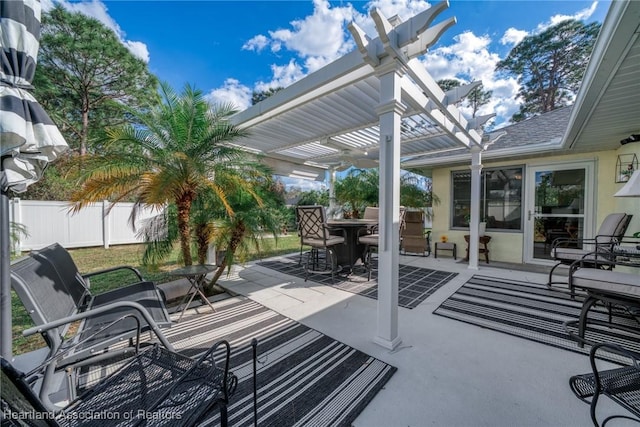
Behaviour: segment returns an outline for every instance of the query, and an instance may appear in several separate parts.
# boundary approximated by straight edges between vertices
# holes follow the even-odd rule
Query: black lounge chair
[[[2,372],[2,425],[16,426],[33,425],[74,427],[79,426],[194,426],[208,416],[217,408],[220,413],[220,425],[227,426],[227,405],[237,386],[237,379],[229,370],[230,347],[228,341],[219,341],[196,360],[181,355],[156,344],[141,351],[110,376],[72,401],[64,408],[53,409],[38,398],[31,388],[30,376],[18,371],[5,359],[1,358]]]
[[[53,244],[13,263],[11,267],[11,278],[12,286],[37,327],[47,325],[80,313],[101,309],[99,314],[84,318],[77,332],[69,344],[75,346],[74,351],[67,354],[66,361],[73,362],[95,355],[112,344],[122,342],[125,337],[136,335],[137,324],[131,317],[108,329],[102,328],[125,314],[137,311],[142,307],[147,316],[143,315],[142,330],[156,330],[171,324],[163,296],[154,283],[143,280],[139,272],[133,268],[124,266],[82,275],[67,250],[58,244]],[[137,282],[111,291],[95,295],[90,292],[89,279],[101,274],[111,273],[123,269],[131,271]],[[65,346],[64,339],[68,329],[54,328],[43,328],[43,336],[51,351],[50,356],[58,352]],[[68,327],[68,322],[63,322],[64,328]],[[83,345],[77,345],[81,340]],[[97,329],[104,329],[97,333]]]
[[[144,281],[138,271],[130,267],[118,267],[89,274],[81,275],[69,253],[60,245],[54,244],[17,261],[11,265],[11,284],[36,326],[22,333],[27,334],[41,333],[49,349],[48,359],[58,358],[56,369],[74,368],[114,357],[133,354],[139,350],[139,340],[135,338],[142,332],[151,331],[169,349],[173,349],[159,329],[170,325],[170,320],[162,294],[152,282]],[[97,275],[114,272],[123,269],[131,271],[137,282],[111,291],[95,295],[90,292],[88,279]],[[55,372],[47,371],[42,387],[41,395],[44,400],[53,389],[53,376]],[[70,332],[69,327],[74,322],[79,322],[75,333]]]

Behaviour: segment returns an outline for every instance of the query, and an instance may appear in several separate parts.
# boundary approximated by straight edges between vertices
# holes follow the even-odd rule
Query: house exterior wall
[[[640,198],[617,198],[612,195],[625,184],[615,183],[616,163],[619,154],[636,154],[640,160],[640,143],[621,146],[618,150],[558,155],[502,161],[484,159],[482,163],[485,168],[508,166],[524,165],[526,178],[526,169],[531,166],[536,166],[557,163],[581,161],[595,161],[595,215],[593,219],[593,234],[607,214],[614,212],[625,212],[634,215],[627,234],[632,234],[640,229]],[[452,205],[451,172],[457,170],[467,170],[469,166],[435,168],[432,170],[433,190],[442,202],[433,208],[434,215],[433,219],[432,242],[440,241],[443,235],[447,236],[448,241],[457,244],[459,254],[464,257],[466,246],[464,235],[469,234],[467,230],[450,229],[451,220],[450,209]],[[511,231],[507,230],[501,231],[487,230],[486,234],[492,237],[489,247],[491,260],[515,263],[523,263],[524,230]]]
[[[637,232],[640,232],[640,197],[611,197],[613,200],[613,207],[616,212],[625,212],[629,214],[634,214],[627,230],[627,235],[631,235]],[[619,148],[613,157],[613,164],[612,168],[615,168],[617,156],[622,155],[635,154],[640,162],[640,143],[630,143]],[[613,184],[612,194],[618,191],[624,184],[617,183],[619,184]],[[611,185],[613,183],[614,173],[610,172],[608,181]]]

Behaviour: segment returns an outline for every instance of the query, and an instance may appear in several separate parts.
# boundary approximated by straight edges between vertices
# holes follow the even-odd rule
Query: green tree
[[[159,101],[157,80],[148,70],[146,63],[132,54],[119,40],[115,33],[97,20],[82,14],[69,12],[59,5],[44,15],[38,60],[38,66],[34,81],[35,95],[56,122],[69,143],[83,156],[88,152],[91,141],[99,138],[104,127],[123,124],[132,120],[129,110],[146,109]]]
[[[460,80],[453,78],[455,79],[442,79],[437,81],[437,83],[443,91],[447,91],[454,88],[459,87],[463,84]]]
[[[377,206],[379,198],[378,194],[379,178],[378,169],[351,169],[347,175],[335,181],[335,194],[337,202],[343,205],[347,217],[358,218],[366,206]]]
[[[206,101],[201,91],[186,86],[182,94],[178,95],[166,84],[161,84],[163,102],[155,107],[146,115],[132,110],[131,113],[142,126],[129,125],[108,130],[104,154],[91,156],[82,159],[84,168],[80,172],[80,187],[72,196],[73,210],[77,211],[92,202],[108,199],[114,202],[133,198],[138,205],[145,204],[161,208],[170,203],[175,204],[177,228],[184,265],[192,265],[191,244],[192,233],[191,220],[192,205],[198,196],[206,192],[214,195],[230,217],[235,213],[229,202],[229,197],[241,189],[253,195],[251,185],[238,171],[251,165],[244,152],[229,146],[228,142],[247,134],[230,123],[228,118],[236,112],[230,105],[218,105],[212,108]]]
[[[18,194],[20,198],[26,200],[65,201],[70,200],[71,195],[76,189],[75,183],[68,179],[67,175],[71,162],[69,156],[64,156],[56,160],[55,164],[48,165],[46,172],[42,178],[28,188],[26,192]]]
[[[517,122],[538,114],[550,111],[569,104],[579,87],[594,44],[600,28],[600,23],[587,24],[576,20],[565,20],[540,33],[526,37],[512,49],[506,58],[497,64],[496,70],[507,75],[516,76],[521,87],[518,95],[522,102],[519,112],[512,117],[512,122]]]
[[[493,95],[493,91],[488,90],[484,90],[482,84],[480,86],[472,90],[467,96],[465,100],[467,105],[472,111],[472,117],[475,118],[481,106],[487,104],[491,99]]]
[[[470,93],[465,97],[463,104],[470,108],[472,111],[472,117],[476,117],[478,111],[481,106],[486,104],[490,101],[494,91],[488,91],[483,89],[482,85],[470,91]],[[442,79],[436,82],[441,88],[445,92],[451,89],[462,86],[463,82],[457,79]]]
[[[379,199],[379,169],[372,169],[362,170],[354,169],[345,177],[336,181],[336,199],[350,210],[346,213],[353,218],[358,217],[366,206],[377,206]],[[400,205],[407,207],[429,207],[439,203],[439,199],[432,191],[430,180],[411,173],[406,173],[401,176],[400,185]]]
[[[311,205],[316,205],[329,206],[329,197],[328,190],[308,190],[300,193],[297,203],[298,206]]]
[[[210,218],[215,217],[214,224],[210,229],[210,238],[217,248],[224,248],[224,254],[210,282],[205,286],[205,291],[209,294],[213,293],[215,284],[226,268],[229,272],[229,268],[237,261],[245,261],[251,249],[261,254],[262,242],[266,233],[270,233],[277,241],[277,235],[281,226],[277,196],[272,190],[271,171],[265,168],[257,167],[244,177],[254,191],[250,192],[244,188],[240,188],[229,195],[227,200],[232,209],[232,213],[222,209],[219,204],[215,203],[203,205]]]
[[[432,190],[432,181],[424,177],[414,174],[405,174],[401,177],[400,200],[400,205],[407,207],[416,208],[431,207],[440,203],[440,199],[438,197]],[[425,213],[429,215],[430,210]]]
[[[252,105],[254,105],[263,100],[273,95],[284,88],[280,87],[277,87],[275,88],[269,88],[268,90],[260,91],[253,91],[252,96]]]

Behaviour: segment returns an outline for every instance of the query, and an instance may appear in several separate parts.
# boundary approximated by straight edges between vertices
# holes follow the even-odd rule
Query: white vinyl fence
[[[134,203],[117,203],[112,207],[108,201],[92,204],[74,214],[69,211],[70,203],[62,201],[42,201],[22,200],[15,198],[10,200],[10,220],[25,227],[28,236],[20,235],[18,241],[12,241],[12,251],[25,251],[42,248],[53,243],[58,243],[67,248],[103,246],[107,249],[109,245],[139,243],[143,241],[130,225],[129,219]],[[136,231],[140,228],[146,220],[160,213],[149,208],[138,212],[136,224]]]

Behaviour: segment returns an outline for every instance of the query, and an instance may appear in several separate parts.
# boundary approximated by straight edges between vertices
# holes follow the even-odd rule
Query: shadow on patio
[[[414,292],[417,282],[421,298],[409,307],[399,307],[400,345],[392,352],[374,343],[378,307],[374,291],[376,283],[358,275],[325,284],[303,279],[297,270],[297,258],[290,255],[234,267],[219,283],[227,292],[212,299],[215,312],[205,305],[190,307],[182,320],[163,332],[177,351],[194,358],[222,338],[232,345],[231,371],[239,378],[238,389],[229,404],[229,423],[233,426],[253,425],[251,339],[256,338],[259,343],[257,380],[259,425],[378,426],[542,426],[581,426],[590,424],[588,407],[574,396],[569,387],[570,376],[589,371],[588,349],[579,349],[562,328],[562,323],[578,316],[581,302],[545,288],[546,272],[510,269],[506,266],[481,265],[479,270],[469,270],[466,263],[446,258],[400,256],[401,272],[400,292]],[[597,410],[604,416],[621,411],[606,399]],[[617,340],[637,350],[637,335]],[[215,412],[202,425],[218,425],[219,415]],[[598,331],[600,340],[612,338],[604,331]],[[439,280],[422,281],[425,276]]]
[[[465,263],[446,258],[401,256],[401,265],[454,273],[451,278],[413,309],[400,308],[399,327],[402,343],[392,352],[373,343],[377,325],[377,301],[373,298],[360,296],[333,286],[324,285],[267,267],[279,260],[288,263],[287,257],[237,267],[221,283],[229,292],[247,297],[271,309],[397,368],[396,373],[353,422],[354,426],[432,425],[463,426],[549,425],[553,426],[590,425],[588,406],[577,399],[567,385],[572,375],[589,371],[588,348],[580,349],[561,328],[564,321],[578,317],[581,303],[545,288],[547,268],[525,271],[504,266],[481,265],[479,270],[470,270]],[[597,409],[603,416],[621,411],[610,402],[603,401]],[[625,343],[637,349],[637,336],[626,339]],[[481,307],[474,313],[463,305]],[[497,291],[496,298],[485,294]],[[521,303],[528,300],[528,307]]]

